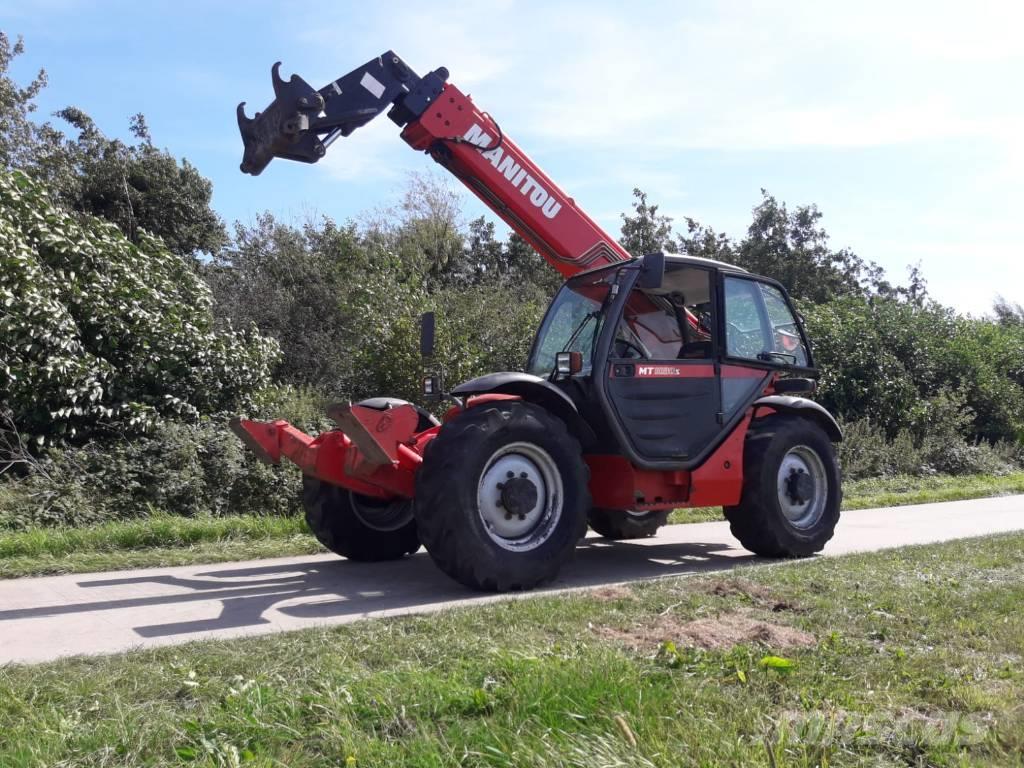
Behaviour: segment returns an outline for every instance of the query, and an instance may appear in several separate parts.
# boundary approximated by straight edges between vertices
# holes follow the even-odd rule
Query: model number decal
[[[637,369],[637,377],[678,377],[682,375],[681,367],[664,365],[646,366],[640,365]]]

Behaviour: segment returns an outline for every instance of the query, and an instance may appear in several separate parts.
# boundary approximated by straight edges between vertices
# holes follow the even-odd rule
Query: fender
[[[592,429],[580,415],[575,404],[568,395],[545,379],[523,372],[497,372],[478,377],[461,384],[451,390],[450,394],[462,397],[493,393],[519,396],[524,400],[539,405],[560,418],[565,422],[569,430],[585,447],[597,439]]]
[[[833,442],[841,442],[843,438],[841,429],[835,418],[822,406],[814,401],[799,397],[779,395],[770,395],[758,399],[751,405],[755,410],[760,407],[767,407],[778,411],[791,413],[813,420],[823,428]]]

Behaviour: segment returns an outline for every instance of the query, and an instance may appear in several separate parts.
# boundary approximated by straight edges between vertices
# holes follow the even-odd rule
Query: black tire
[[[410,498],[384,501],[361,495],[309,476],[303,476],[303,499],[307,524],[314,535],[326,548],[351,560],[369,562],[397,559],[417,551],[420,546]]]
[[[568,432],[564,423],[541,407],[520,400],[472,407],[444,425],[427,447],[416,480],[415,513],[421,541],[440,569],[459,582],[474,589],[493,591],[526,590],[555,578],[562,564],[570,558],[586,529],[587,512],[590,507],[589,472],[578,441]],[[530,471],[511,475],[526,480],[526,485],[503,486],[512,467]],[[520,516],[506,516],[511,509],[528,510]],[[482,493],[495,493],[495,500],[491,502]]]
[[[659,528],[667,523],[669,511],[667,510],[638,513],[598,508],[590,510],[589,519],[589,524],[592,529],[604,538],[615,540],[637,539],[654,536]]]
[[[303,500],[307,525],[321,544],[330,550],[351,560],[370,562],[396,559],[416,552],[420,546],[410,499],[382,500],[356,493],[309,476],[303,476]],[[359,405],[382,410],[410,404],[397,398],[379,397],[361,401]],[[419,414],[417,430],[422,431],[440,423],[433,415],[418,406],[414,406]]]
[[[754,421],[745,441],[743,491],[739,505],[723,508],[733,534],[745,548],[761,556],[792,558],[809,556],[820,551],[832,537],[839,518],[842,495],[840,473],[834,447],[826,433],[813,421],[797,416],[774,415]],[[802,485],[792,477],[802,473],[811,478]],[[799,469],[801,465],[810,471]]]

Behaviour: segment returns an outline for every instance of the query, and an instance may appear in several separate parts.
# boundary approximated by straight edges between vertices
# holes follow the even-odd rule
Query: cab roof
[[[725,269],[736,272],[747,273],[747,270],[735,265],[725,262],[717,260],[683,254],[677,254],[666,251],[665,254],[666,263],[681,264],[688,264],[694,266],[701,266],[709,268],[714,268]]]

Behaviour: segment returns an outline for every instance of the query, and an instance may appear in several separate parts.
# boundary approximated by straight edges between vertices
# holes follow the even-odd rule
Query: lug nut
[[[510,471],[508,471],[507,474],[507,478],[509,479],[514,478],[515,474],[514,472]]]
[[[520,478],[525,479],[529,476],[528,475],[526,472],[521,472],[520,474]]]

